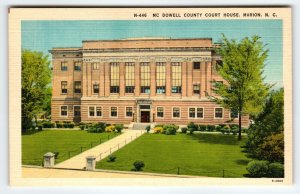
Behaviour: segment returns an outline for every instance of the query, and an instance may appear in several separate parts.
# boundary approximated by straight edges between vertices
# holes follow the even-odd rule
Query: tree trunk
[[[242,121],[241,111],[240,109],[238,115],[239,113],[239,125],[238,138],[239,142],[242,138],[241,133],[242,129],[242,125],[241,127]]]

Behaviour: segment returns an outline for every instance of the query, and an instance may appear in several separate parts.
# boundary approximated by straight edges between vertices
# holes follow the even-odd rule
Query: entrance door
[[[150,111],[141,111],[141,121],[142,123],[146,123],[150,122]]]

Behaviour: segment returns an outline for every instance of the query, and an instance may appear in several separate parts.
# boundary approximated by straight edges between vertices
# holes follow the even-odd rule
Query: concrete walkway
[[[129,129],[121,131],[124,132],[120,135],[114,138],[88,150],[82,153],[71,158],[56,165],[55,164],[55,168],[63,168],[80,169],[84,169],[86,166],[86,157],[89,156],[94,156],[96,157],[96,161],[98,161],[106,157],[110,154],[116,151],[127,144],[134,140],[147,131],[143,130],[127,130]]]

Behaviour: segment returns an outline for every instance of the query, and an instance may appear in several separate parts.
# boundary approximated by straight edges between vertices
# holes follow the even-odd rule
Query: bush
[[[43,127],[42,124],[39,124],[37,125],[38,131],[42,131]]]
[[[108,125],[105,129],[105,132],[114,132],[115,130],[115,126],[111,125],[109,127]]]
[[[123,124],[116,124],[115,126],[115,130],[119,133],[121,133],[122,129],[124,128]]]
[[[74,128],[75,124],[72,122],[66,121],[61,125],[65,128]]]
[[[266,177],[268,174],[268,162],[266,161],[253,161],[249,162],[246,168],[249,173],[250,176],[253,177],[257,178],[262,177]]]
[[[231,124],[229,125],[230,129],[238,129],[239,127],[239,125],[235,124]]]
[[[187,129],[188,128],[185,127],[181,128],[181,133],[187,134],[185,133],[187,133]]]
[[[63,124],[59,122],[57,122],[56,125],[57,128],[63,128]]]
[[[187,127],[189,131],[197,131],[198,129],[198,125],[193,122],[189,122],[191,123],[188,123]]]
[[[154,133],[158,134],[159,133],[163,133],[163,127],[156,127],[153,129]]]
[[[100,133],[104,132],[106,127],[106,123],[102,122],[97,122],[99,123],[88,123],[84,126],[87,127],[88,132],[96,133]]]
[[[238,133],[238,129],[231,129],[230,132],[234,135],[236,135]]]
[[[230,134],[230,132],[231,132],[229,127],[227,126],[226,125],[223,129],[225,134]]]
[[[179,128],[179,126],[172,124],[168,124],[170,125],[164,125],[163,129],[163,133],[164,132],[168,135],[175,135],[177,131]]]
[[[216,131],[220,132],[222,128],[220,125],[217,125],[215,128]]]
[[[207,127],[206,125],[199,125],[199,130],[202,131],[206,131]]]
[[[210,131],[211,132],[215,130],[215,126],[213,125],[207,125],[207,131]]]
[[[147,131],[148,134],[151,128],[151,126],[149,125],[144,129]]]
[[[133,163],[134,169],[134,171],[141,171],[142,169],[145,165],[143,161],[136,161]]]
[[[79,125],[79,127],[82,131],[83,130],[85,129],[85,125]]]
[[[55,127],[55,123],[53,122],[45,122],[43,123],[42,124],[43,128],[54,128]]]
[[[225,124],[219,124],[220,127],[223,128],[227,125]]]
[[[268,172],[268,176],[272,178],[284,178],[284,165],[280,163],[272,163],[269,165]]]
[[[114,155],[110,154],[107,159],[107,162],[115,162],[115,161],[117,157]]]
[[[59,152],[53,152],[55,159],[57,159],[59,154]]]

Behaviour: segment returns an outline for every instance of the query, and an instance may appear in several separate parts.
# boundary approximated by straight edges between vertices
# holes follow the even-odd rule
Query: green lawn
[[[243,177],[247,172],[245,168],[249,160],[242,151],[240,147],[243,143],[243,141],[239,142],[237,140],[237,136],[217,134],[196,134],[192,135],[182,134],[173,135],[155,134],[146,134],[126,146],[113,154],[117,156],[116,162],[107,162],[106,159],[98,162],[96,167],[100,169],[108,169],[130,171],[133,167],[134,160],[142,160],[145,164],[144,172],[151,172],[173,174],[178,174],[205,176],[218,177],[223,177],[223,168],[224,170],[224,177]]]
[[[56,159],[55,163],[61,162],[69,158],[70,153],[70,157],[74,156],[80,153],[82,146],[82,151],[84,151],[99,144],[101,138],[101,142],[107,141],[109,135],[111,139],[119,134],[115,133],[88,133],[87,131],[75,130],[48,130],[46,131],[42,131],[31,134],[30,133],[22,134],[22,164],[31,165],[42,165],[43,155],[48,152],[59,152],[58,158]]]

